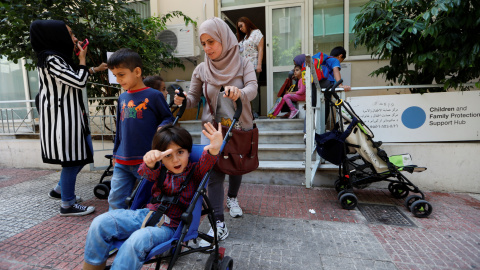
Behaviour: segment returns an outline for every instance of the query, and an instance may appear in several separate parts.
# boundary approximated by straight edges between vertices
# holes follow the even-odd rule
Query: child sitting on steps
[[[302,66],[296,64],[294,70],[294,77],[297,81],[297,91],[288,93],[283,96],[282,100],[279,105],[279,108],[283,108],[282,107],[285,102],[291,111],[288,113],[288,118],[291,119],[295,118],[299,112],[299,109],[295,108],[295,107],[292,102],[305,101],[306,97],[306,89],[304,84],[302,80],[302,71],[301,73]]]

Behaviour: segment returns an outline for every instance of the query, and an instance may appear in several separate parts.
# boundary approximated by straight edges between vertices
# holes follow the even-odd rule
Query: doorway
[[[289,71],[293,69],[293,58],[297,55],[305,52],[307,47],[306,37],[306,18],[305,3],[302,1],[293,1],[293,3],[287,4],[278,4],[274,2],[261,7],[243,8],[231,10],[225,10],[221,12],[223,18],[230,26],[235,34],[236,32],[235,24],[239,17],[245,16],[249,18],[261,31],[264,36],[264,58],[262,62],[262,71],[259,78],[259,87],[258,100],[252,101],[253,109],[258,109],[259,115],[265,117],[271,107],[276,99],[277,94],[280,88],[287,77]]]
[[[266,28],[265,11],[265,7],[257,7],[253,8],[239,9],[236,10],[222,11],[222,17],[236,35],[236,23],[239,18],[244,16],[250,19],[255,26],[261,31],[264,36],[264,47],[263,52],[262,71],[259,76],[258,81],[258,89],[257,96],[252,102],[252,110],[258,113],[259,116],[266,116],[267,112],[267,76],[268,70],[267,70],[266,37]]]

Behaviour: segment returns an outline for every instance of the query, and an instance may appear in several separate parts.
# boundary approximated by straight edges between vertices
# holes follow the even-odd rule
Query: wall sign
[[[444,141],[463,141],[480,140],[480,91],[449,92],[421,94],[388,95],[361,97],[350,97],[346,100],[357,114],[373,132],[375,141],[392,142],[421,142]]]

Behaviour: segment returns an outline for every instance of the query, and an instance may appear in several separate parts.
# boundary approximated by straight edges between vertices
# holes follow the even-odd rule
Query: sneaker
[[[114,254],[118,251],[118,248],[113,248],[113,249],[109,251],[109,255],[107,256],[112,256]]]
[[[232,217],[241,217],[243,214],[243,212],[240,206],[239,207],[238,199],[236,198],[227,197],[227,201],[226,203],[227,207],[231,210],[229,212]]]
[[[68,208],[66,208],[60,207],[60,216],[80,216],[87,215],[94,212],[95,211],[95,207],[91,206],[85,206],[75,203],[75,204]]]
[[[289,119],[292,119],[296,117],[299,112],[299,111],[300,110],[296,109],[292,111],[289,117]]]
[[[61,194],[57,192],[53,189],[49,192],[48,196],[53,199],[60,200],[61,198]],[[81,197],[80,196],[76,196],[76,203],[79,203],[83,201]]]
[[[219,224],[222,222],[218,221],[217,222],[217,237],[218,241],[221,241],[227,238],[229,234],[226,224],[223,221],[223,226]],[[201,247],[205,247],[210,246],[210,243],[207,241],[202,239],[199,243],[200,248]],[[210,228],[209,232],[206,234],[212,237],[214,236],[214,233],[213,228]]]

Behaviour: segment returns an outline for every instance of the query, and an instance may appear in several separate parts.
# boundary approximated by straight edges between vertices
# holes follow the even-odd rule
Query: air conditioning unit
[[[179,25],[173,25],[167,26],[167,29],[159,33],[156,38],[161,41],[169,45],[174,49],[170,52],[176,57],[183,58],[196,57],[200,55],[200,50],[198,46],[196,46],[197,42],[196,38],[195,28],[193,24],[184,25],[183,23]]]

